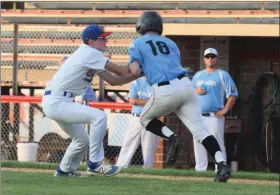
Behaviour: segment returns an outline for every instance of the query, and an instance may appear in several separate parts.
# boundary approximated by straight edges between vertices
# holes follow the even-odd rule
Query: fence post
[[[87,147],[84,158],[85,163],[86,165],[89,159],[89,147]],[[85,124],[85,128],[88,135],[89,135],[90,131],[90,125],[89,124]],[[88,100],[84,100],[84,104],[86,105],[90,105],[89,104]]]
[[[13,47],[13,95],[18,95],[18,89],[17,76],[18,60],[18,24],[15,23],[14,26],[14,30]]]
[[[13,95],[18,95],[19,90],[18,89],[17,73],[18,71],[18,25],[16,22],[14,25],[14,31],[13,36],[14,34],[13,43],[13,81],[12,85],[13,91]],[[13,129],[14,135],[14,141],[16,141],[19,137],[19,127],[20,119],[19,121],[20,113],[20,107],[18,103],[15,103],[14,106],[14,124]]]
[[[104,80],[100,78],[99,79],[99,96],[98,100],[101,101],[105,100],[104,99]]]

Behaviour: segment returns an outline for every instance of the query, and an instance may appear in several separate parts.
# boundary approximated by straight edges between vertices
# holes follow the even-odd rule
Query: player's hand
[[[137,61],[133,61],[130,65],[129,63],[129,72],[133,75],[137,77],[138,77],[142,76],[143,72],[138,62]]]
[[[83,96],[75,96],[74,100],[75,102],[76,103],[83,104],[83,99],[84,101]]]
[[[215,115],[217,118],[222,117],[227,114],[228,110],[229,109],[225,108],[221,110],[216,113]]]
[[[202,95],[206,93],[205,89],[203,88],[196,88],[196,92],[198,95]]]

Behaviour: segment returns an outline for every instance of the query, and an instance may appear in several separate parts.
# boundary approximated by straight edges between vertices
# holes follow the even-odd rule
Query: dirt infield
[[[164,180],[168,180],[187,181],[208,182],[212,182],[213,180],[213,178],[200,177],[193,177],[187,176],[189,177],[177,176],[160,176],[156,175],[138,174],[125,174],[121,173],[116,176],[118,177],[122,177],[141,178],[160,179]],[[227,182],[229,183],[242,184],[247,184],[264,185],[268,185],[272,186],[279,185],[279,182],[277,181],[257,180],[239,179],[231,179]],[[29,168],[1,168],[1,170],[8,171],[25,172],[36,173],[34,172],[45,173],[49,173],[53,174],[55,172],[52,170],[39,169]],[[80,172],[85,174],[87,173],[85,172]]]

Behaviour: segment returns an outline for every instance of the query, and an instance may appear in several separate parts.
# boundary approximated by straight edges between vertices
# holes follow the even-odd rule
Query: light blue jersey
[[[91,87],[90,84],[87,88],[87,89],[82,95],[84,100],[87,100],[96,101],[96,96],[94,91]]]
[[[149,84],[152,85],[160,82],[172,80],[176,78],[182,74],[186,75],[186,70],[182,67],[181,63],[180,54],[179,50],[176,44],[171,40],[165,37],[158,35],[151,34],[147,34],[135,40],[129,48],[130,63],[136,59],[140,64]]]
[[[231,96],[237,96],[238,98],[238,91],[236,86],[229,73],[223,70],[218,69],[214,72],[210,73],[205,70],[200,71],[195,74],[192,80],[192,81],[196,88],[197,88],[201,87],[205,89],[206,93],[207,94],[199,95],[199,97],[198,95],[201,106],[201,111],[204,112],[216,112],[224,108],[224,104],[225,99]]]
[[[151,96],[152,94],[151,87],[146,80],[142,77],[133,82],[130,88],[129,94],[128,96],[129,98],[140,99],[148,100]],[[136,114],[141,114],[143,106],[134,105],[133,104],[131,113]]]

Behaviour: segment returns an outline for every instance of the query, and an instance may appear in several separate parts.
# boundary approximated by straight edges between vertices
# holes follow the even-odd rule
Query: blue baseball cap
[[[85,41],[89,40],[90,39],[96,39],[100,37],[106,37],[112,34],[112,32],[104,32],[102,28],[98,25],[96,24],[92,24],[94,25],[90,25],[86,27],[82,33],[82,40]]]

